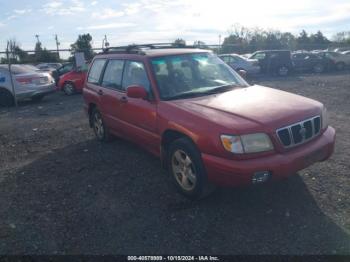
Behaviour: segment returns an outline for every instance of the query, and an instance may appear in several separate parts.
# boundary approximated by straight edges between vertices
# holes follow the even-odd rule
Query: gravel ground
[[[259,83],[306,96],[323,102],[329,110],[331,123],[337,130],[336,152],[329,161],[316,164],[285,181],[262,186],[233,189],[220,189],[211,196],[198,202],[190,202],[176,192],[167,174],[161,169],[159,160],[131,143],[116,139],[108,144],[101,144],[95,141],[82,108],[83,103],[81,95],[67,97],[59,93],[46,98],[40,103],[22,102],[18,109],[0,109],[0,254],[205,254],[350,254],[350,178],[350,73],[337,74],[292,76],[287,78],[259,79]]]

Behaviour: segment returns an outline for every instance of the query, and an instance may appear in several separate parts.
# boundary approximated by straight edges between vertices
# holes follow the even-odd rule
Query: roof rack
[[[180,48],[197,48],[200,46],[190,46],[180,43],[179,44],[175,43],[152,43],[150,44],[133,44],[125,46],[109,47],[102,50],[104,51],[100,54],[113,53],[123,53],[136,54],[140,54],[144,55],[145,54],[144,50],[155,49],[159,49]]]

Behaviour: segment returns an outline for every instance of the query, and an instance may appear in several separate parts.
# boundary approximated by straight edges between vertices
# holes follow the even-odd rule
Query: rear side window
[[[125,70],[123,78],[123,82],[122,86],[125,91],[127,87],[131,85],[140,85],[144,87],[149,93],[150,89],[150,83],[148,79],[146,71],[144,67],[143,63],[134,61],[127,61],[125,66]]]
[[[106,63],[106,59],[95,59],[93,63],[89,72],[88,78],[88,82],[94,84],[98,84],[100,79],[101,73],[103,70],[105,63]]]
[[[266,54],[264,53],[256,53],[255,56],[254,54],[252,58],[260,60],[265,58],[266,56]]]
[[[220,57],[223,61],[227,63],[231,62],[230,59],[230,57],[228,56],[220,56]]]
[[[107,88],[120,89],[121,89],[122,73],[123,73],[124,61],[122,60],[110,60],[107,65],[105,71],[102,82],[102,86]]]

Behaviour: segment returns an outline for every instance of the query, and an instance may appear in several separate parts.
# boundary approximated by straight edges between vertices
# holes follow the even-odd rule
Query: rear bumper
[[[335,138],[335,131],[332,127],[328,127],[323,134],[314,140],[285,153],[279,153],[254,159],[244,160],[230,160],[206,154],[202,154],[202,158],[207,172],[209,181],[220,186],[232,186],[247,185],[252,183],[253,173],[260,171],[269,171],[271,174],[271,180],[277,180],[294,174],[298,171],[303,169],[317,162],[326,160],[331,156],[334,150]]]
[[[37,96],[46,95],[55,92],[55,85],[53,84],[48,85],[39,87],[38,87],[34,89],[29,89],[28,91],[17,93],[16,94],[17,99],[22,99],[31,98]]]

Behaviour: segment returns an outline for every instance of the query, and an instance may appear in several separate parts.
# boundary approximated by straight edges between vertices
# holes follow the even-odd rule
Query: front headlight
[[[326,107],[323,107],[322,116],[322,129],[324,129],[328,127],[329,122],[328,113]]]
[[[249,153],[254,153],[268,151],[272,150],[273,146],[270,139],[267,134],[263,133],[257,133],[255,134],[251,134],[238,136],[232,135],[221,135],[221,140],[222,144],[227,151],[238,154]]]

